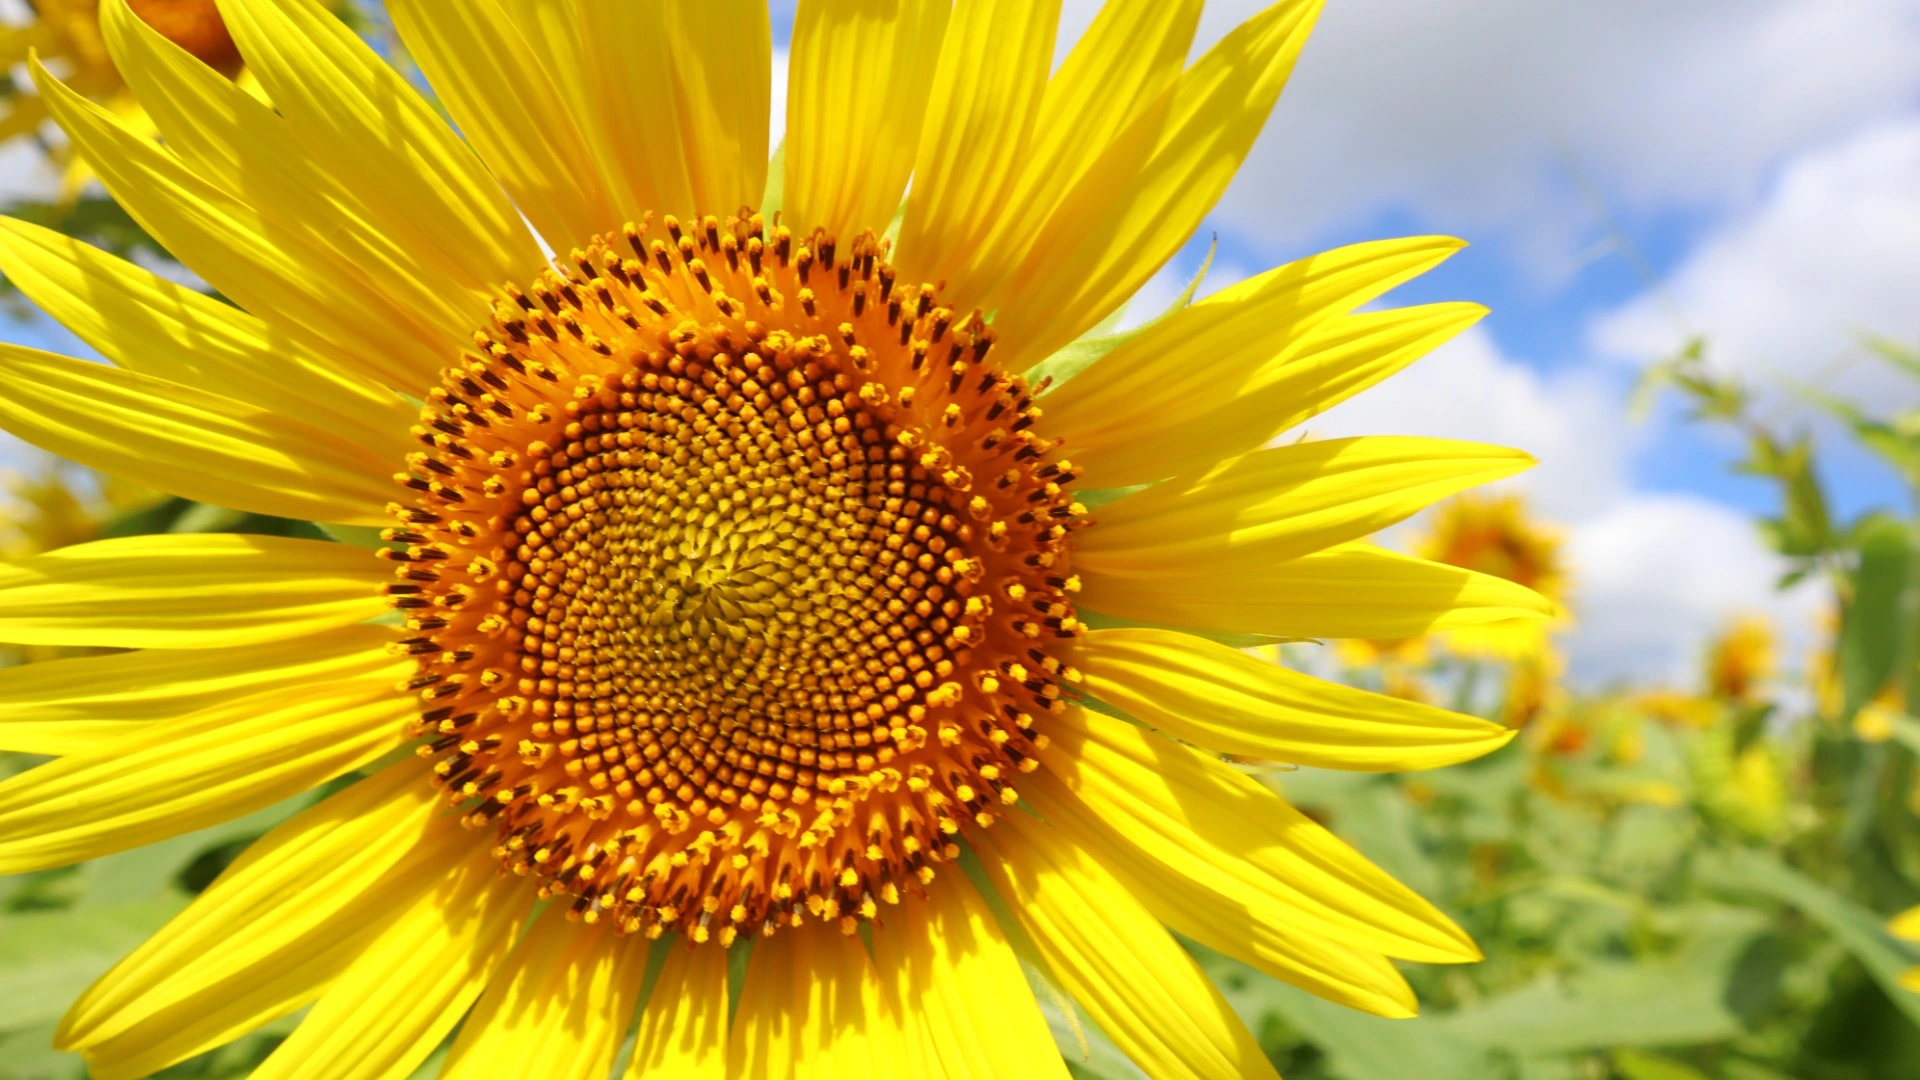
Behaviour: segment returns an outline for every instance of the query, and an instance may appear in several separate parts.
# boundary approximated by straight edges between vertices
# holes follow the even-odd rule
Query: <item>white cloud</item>
[[[1450,3],[1409,3],[1404,0],[1339,0],[1328,5],[1270,125],[1219,211],[1224,222],[1270,244],[1296,244],[1319,232],[1367,220],[1384,209],[1413,212],[1426,226],[1467,232],[1511,228],[1567,269],[1575,233],[1592,215],[1570,184],[1563,159],[1571,152],[1603,191],[1637,209],[1708,206],[1749,194],[1754,177],[1786,153],[1909,107],[1920,90],[1920,9],[1910,0],[1606,0],[1456,0]],[[1213,0],[1201,25],[1203,42],[1217,38],[1268,0]],[[1068,0],[1067,36],[1077,35],[1099,4],[1094,0]]]
[[[1812,626],[1812,594],[1781,596],[1773,588],[1784,566],[1762,544],[1748,517],[1730,507],[1690,496],[1633,492],[1630,466],[1650,435],[1625,421],[1619,373],[1570,372],[1549,376],[1503,355],[1488,334],[1477,329],[1309,424],[1315,435],[1396,434],[1468,439],[1517,446],[1541,458],[1541,466],[1506,483],[1528,493],[1536,514],[1566,528],[1577,627],[1566,639],[1574,682],[1592,687],[1617,680],[1686,680],[1707,637],[1735,615],[1749,610],[1773,614],[1782,627]]]
[[[19,139],[0,146],[0,205],[22,201],[43,201],[53,199],[60,190],[60,174],[48,161],[44,152],[30,140]]]
[[[1920,391],[1910,379],[1865,359],[1857,336],[1869,332],[1912,342],[1920,339],[1920,119],[1874,127],[1838,144],[1806,154],[1787,165],[1760,206],[1704,240],[1671,276],[1662,293],[1643,296],[1598,320],[1592,330],[1593,345],[1601,354],[1642,362],[1670,351],[1686,331],[1674,325],[1674,309],[1690,330],[1708,336],[1711,359],[1767,383],[1817,384],[1878,405],[1914,402]]]
[[[1628,460],[1643,434],[1627,425],[1620,401],[1620,379],[1577,371],[1550,376],[1503,356],[1489,334],[1476,327],[1394,377],[1309,423],[1314,435],[1324,437],[1372,434],[1417,435],[1510,445],[1533,454],[1542,464],[1510,483],[1528,492],[1539,512],[1554,520],[1575,521],[1593,516],[1626,495]]]
[[[1577,577],[1577,628],[1568,641],[1574,680],[1591,685],[1629,676],[1691,686],[1697,680],[1698,658],[1706,639],[1740,613],[1763,613],[1788,635],[1790,652],[1810,644],[1792,637],[1815,625],[1823,602],[1816,582],[1782,594],[1772,587],[1784,568],[1781,559],[1763,546],[1750,520],[1728,507],[1692,496],[1638,494],[1573,530],[1567,549]]]

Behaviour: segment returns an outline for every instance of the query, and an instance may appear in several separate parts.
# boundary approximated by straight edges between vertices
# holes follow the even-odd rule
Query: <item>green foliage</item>
[[[1912,618],[1912,571],[1916,557],[1911,525],[1883,513],[1863,519],[1853,531],[1857,562],[1850,576],[1851,596],[1842,621],[1837,654],[1844,698],[1840,717],[1847,721],[1887,686],[1901,657],[1906,654]]]

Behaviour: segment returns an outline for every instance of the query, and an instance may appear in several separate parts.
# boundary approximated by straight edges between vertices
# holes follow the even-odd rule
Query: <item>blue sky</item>
[[[1770,488],[1730,472],[1741,449],[1721,433],[1682,423],[1671,403],[1638,426],[1626,420],[1626,396],[1642,365],[1698,332],[1711,341],[1715,360],[1763,389],[1769,415],[1791,424],[1815,423],[1787,388],[1815,381],[1883,413],[1920,402],[1915,386],[1862,363],[1855,335],[1867,330],[1920,344],[1920,0],[1446,0],[1332,0],[1262,140],[1194,243],[1142,292],[1142,310],[1170,301],[1218,235],[1213,287],[1330,246],[1396,234],[1445,232],[1473,242],[1465,253],[1389,298],[1391,304],[1466,298],[1494,309],[1488,321],[1398,378],[1313,422],[1314,434],[1415,433],[1506,442],[1535,452],[1542,467],[1516,483],[1566,532],[1578,587],[1579,629],[1569,641],[1576,679],[1683,678],[1704,636],[1738,611],[1767,611],[1807,640],[1823,600],[1809,590],[1782,597],[1771,588],[1780,567],[1753,535],[1749,514],[1773,508]],[[1885,469],[1828,441],[1826,479],[1846,513],[1906,498]],[[1210,0],[1197,49],[1263,5],[1260,0]],[[55,327],[29,321],[0,328],[12,340],[66,351],[71,340]],[[1098,0],[1064,0],[1060,56],[1094,15]],[[20,155],[0,155],[0,188],[36,184]],[[783,65],[793,0],[773,0],[777,50]]]

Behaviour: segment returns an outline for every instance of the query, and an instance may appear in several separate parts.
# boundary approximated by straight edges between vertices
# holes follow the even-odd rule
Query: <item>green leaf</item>
[[[1916,962],[1914,955],[1886,932],[1882,917],[1764,853],[1741,850],[1722,853],[1701,853],[1697,865],[1702,878],[1735,895],[1762,895],[1788,905],[1825,930],[1834,941],[1857,959],[1900,1011],[1920,1025],[1920,997],[1899,987],[1899,976]]]
[[[1254,973],[1235,962],[1217,956],[1207,958],[1207,966],[1214,974],[1228,1000],[1249,1023],[1271,1011],[1331,1059],[1329,1072],[1340,1080],[1480,1080],[1497,1075],[1485,1051],[1449,1032],[1442,1023],[1430,1019],[1390,1020],[1365,1014]]]
[[[1472,1044],[1533,1056],[1588,1050],[1685,1045],[1722,1040],[1740,1034],[1745,1026],[1728,1001],[1728,991],[1741,958],[1761,930],[1757,920],[1742,914],[1719,912],[1702,923],[1686,946],[1670,956],[1636,961],[1596,961],[1564,977],[1545,979],[1437,1020],[1451,1034]]]
[[[1838,666],[1843,690],[1842,723],[1849,720],[1887,685],[1905,646],[1907,597],[1915,554],[1910,526],[1888,515],[1876,514],[1856,527],[1854,541],[1859,559],[1853,578],[1852,596],[1844,611],[1838,643]]]
[[[1624,1080],[1709,1080],[1707,1075],[1689,1065],[1669,1058],[1628,1050],[1622,1050],[1613,1055],[1613,1066]]]
[[[1764,703],[1759,705],[1742,707],[1737,711],[1734,721],[1734,737],[1731,753],[1735,758],[1748,749],[1765,732],[1767,723],[1777,708],[1776,703]]]
[[[318,524],[319,529],[328,538],[338,543],[378,550],[384,548],[404,546],[390,543],[381,538],[382,529],[377,527],[334,524]]]
[[[1200,266],[1180,295],[1161,317],[1165,317],[1191,305],[1210,270],[1218,251],[1218,236],[1216,232],[1211,239],[1209,249]]]
[[[170,497],[125,511],[103,523],[98,531],[98,536],[103,539],[155,534],[169,532],[182,515],[199,504],[177,497]]]
[[[1805,558],[1828,552],[1836,542],[1827,500],[1816,470],[1812,442],[1804,438],[1782,446],[1771,434],[1759,433],[1750,440],[1748,456],[1740,467],[1740,471],[1773,479],[1781,488],[1783,512],[1779,518],[1766,520],[1762,528],[1769,542],[1784,556]]]
[[[0,915],[0,1032],[56,1021],[76,996],[113,965],[152,934],[185,905],[185,897],[173,896],[114,907],[73,908],[68,910]]]
[[[1800,396],[1847,424],[1858,441],[1908,477],[1920,476],[1920,440],[1913,433],[1869,416],[1852,402],[1813,388],[1803,388],[1798,391]]]
[[[55,1024],[49,1023],[0,1034],[0,1080],[83,1080],[87,1075],[84,1061],[78,1054],[64,1053],[52,1048]]]
[[[1728,1059],[1721,1064],[1722,1080],[1794,1080],[1785,1074],[1754,1062],[1736,1059]]]
[[[1137,334],[1139,329],[1116,333],[1085,336],[1071,343],[1035,365],[1028,373],[1029,382],[1036,385],[1044,379],[1051,378],[1050,390],[1058,387],[1081,373]]]

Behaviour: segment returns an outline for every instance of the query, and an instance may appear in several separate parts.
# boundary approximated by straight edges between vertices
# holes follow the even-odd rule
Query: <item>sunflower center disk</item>
[[[1016,799],[1009,778],[1037,767],[1038,717],[1060,708],[1058,643],[1077,634],[1066,540],[1084,512],[1066,489],[1072,471],[1030,427],[1039,414],[1024,380],[996,369],[991,329],[939,305],[933,286],[901,286],[870,232],[842,251],[823,231],[802,238],[748,214],[606,236],[497,307],[495,324],[431,394],[404,482],[415,496],[394,508],[399,582],[387,589],[413,632],[398,646],[419,656],[422,751],[471,826],[496,829],[503,863],[573,901],[581,917],[655,935],[674,928],[697,942],[821,918],[849,931],[959,854],[956,836],[967,822],[984,827]]]

